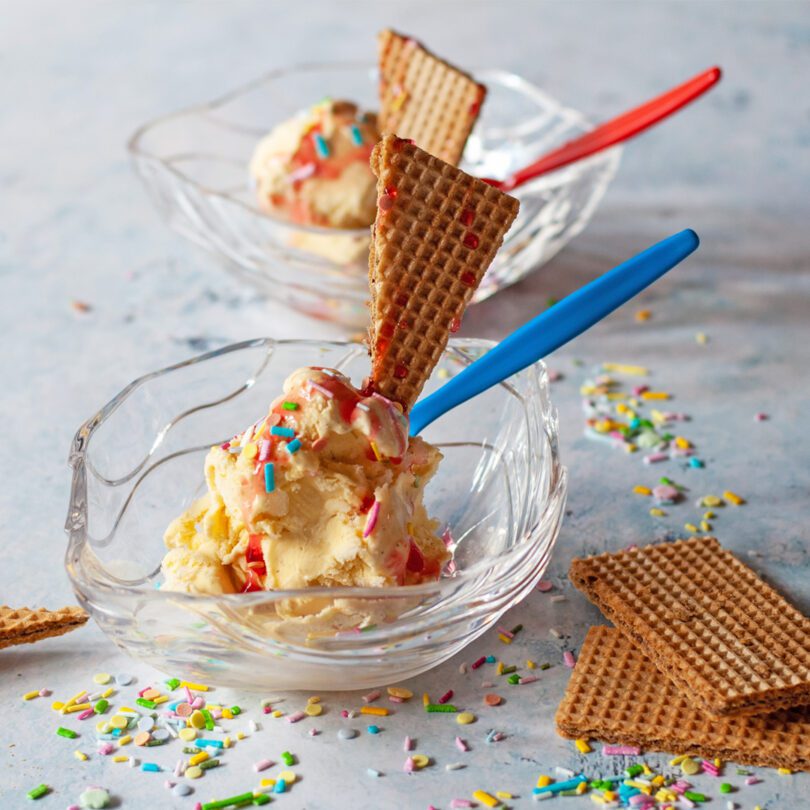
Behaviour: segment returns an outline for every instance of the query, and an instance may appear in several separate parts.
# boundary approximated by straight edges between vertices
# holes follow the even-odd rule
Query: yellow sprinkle
[[[370,444],[372,450],[377,461],[381,461],[382,457],[376,444],[374,441],[371,441]]]
[[[128,744],[132,741],[132,736],[127,734],[123,736],[118,739],[119,748]]]
[[[617,795],[614,791],[610,790],[605,790],[603,793],[603,798],[607,801],[613,801]]]
[[[318,716],[322,713],[323,709],[320,704],[308,704],[305,709],[305,713],[309,716]]]
[[[102,734],[106,734],[112,732],[112,727],[107,720],[102,720],[97,723],[96,728],[97,731]]]
[[[361,707],[360,712],[361,714],[379,716],[388,716],[389,711],[386,707],[372,706],[367,705]]]
[[[225,719],[233,719],[233,714],[230,709],[227,708],[222,710],[222,717]]]
[[[222,710],[222,706],[217,704],[206,703],[206,709],[210,711],[218,710]]]
[[[108,721],[110,726],[115,729],[123,729],[127,727],[128,723],[127,718],[120,715],[114,715]]]
[[[28,701],[33,699],[39,696],[39,690],[34,690],[29,692],[28,692],[23,695],[23,700]]]
[[[538,778],[537,783],[537,787],[545,787],[551,784],[552,780],[548,775],[542,774]]]
[[[196,710],[189,716],[189,722],[192,727],[199,730],[203,729],[205,726],[205,717],[200,710]]]
[[[636,452],[639,448],[635,444],[628,442],[623,445],[624,449],[626,453],[632,453]]]
[[[103,685],[109,683],[111,679],[111,675],[108,673],[98,673],[93,676],[93,680],[96,684]]]
[[[701,766],[693,759],[688,756],[683,759],[680,766],[683,773],[687,775],[694,775],[698,773]]]
[[[619,402],[616,406],[616,412],[621,415],[626,415],[630,409],[623,402]]]
[[[643,773],[648,776],[652,776],[653,772],[646,763],[642,763]]]
[[[192,779],[196,779],[202,776],[203,772],[199,766],[194,765],[189,767],[185,770],[185,777]]]
[[[277,709],[272,712],[272,716],[275,718],[278,718],[283,716],[283,712]]]
[[[708,511],[704,513],[703,517],[706,521],[707,520],[715,519],[716,515],[713,511]]]
[[[450,375],[448,370],[444,368],[439,368],[437,372],[437,376],[441,379],[448,379]]]
[[[416,768],[421,769],[427,766],[430,762],[429,757],[422,754],[413,754],[411,758]]]
[[[720,497],[713,495],[705,495],[701,500],[702,506],[716,507],[724,505],[723,501]]]
[[[663,776],[659,774],[653,777],[651,781],[654,786],[660,786],[664,784],[665,780]]]
[[[792,775],[793,771],[789,769],[785,768],[782,767],[777,769],[779,774],[782,775]]]
[[[502,800],[510,800],[514,798],[513,794],[505,791],[496,791],[496,797]]]
[[[499,633],[499,640],[503,643],[507,644],[511,644],[512,640],[507,636],[501,633]]]
[[[580,739],[576,739],[575,743],[577,750],[581,753],[589,753],[593,750],[588,743],[587,739],[583,738],[578,738]]]
[[[289,770],[285,770],[279,773],[279,779],[284,780],[287,785],[293,784],[296,780],[296,775],[293,771]]]
[[[308,698],[307,703],[311,705],[312,704],[316,704],[320,703],[322,697],[318,696],[312,696]],[[412,696],[412,693],[409,693],[409,697]],[[389,687],[389,694],[391,694],[391,691]]]
[[[612,372],[633,376],[648,376],[648,371],[645,367],[615,363],[603,363],[602,365],[603,371]]]
[[[722,761],[719,757],[715,757],[714,760],[714,764],[716,768],[721,768],[723,765]]]
[[[526,661],[526,667],[531,670],[536,668],[536,663],[532,660],[530,659]]]
[[[608,392],[606,395],[607,400],[612,401],[618,401],[623,400],[627,398],[627,394],[622,392]]]
[[[592,802],[602,805],[607,804],[607,800],[595,793],[591,793],[590,796]]]
[[[88,759],[87,755],[82,752],[83,751],[75,750],[74,753],[74,757],[80,761],[85,761]]]
[[[405,700],[407,700],[413,697],[412,691],[406,688],[402,687],[398,687],[388,687],[387,691],[389,695]]]
[[[256,429],[253,434],[253,439],[258,439],[264,431],[266,424],[267,419],[263,419]]]
[[[112,757],[112,761],[116,763],[121,763],[129,761],[129,757],[124,755],[117,755]]]
[[[643,400],[667,400],[671,397],[667,392],[653,391],[644,391],[641,396]]]
[[[264,788],[271,788],[275,786],[275,780],[271,778],[263,778],[260,782],[260,786]]]
[[[115,688],[111,687],[102,692],[101,697],[106,699],[107,698],[114,694],[114,689]]]
[[[55,701],[51,704],[51,708],[55,711],[59,711],[64,707],[64,703],[63,703],[59,701]]]
[[[503,673],[504,666],[503,662],[499,661],[496,669],[497,675],[502,675]]]
[[[128,712],[136,714],[138,714],[135,710],[131,708],[126,706],[121,706],[123,707],[120,707],[119,711],[124,712]]]
[[[169,697],[165,695],[161,695],[161,696],[154,698],[153,701],[155,704],[159,705],[168,701]]]
[[[744,499],[738,495],[730,491],[725,491],[722,497],[733,505],[737,506],[741,505],[745,503]]]
[[[644,309],[642,310],[638,310],[635,314],[635,320],[639,322],[644,322],[650,319],[652,315],[651,310]]]
[[[86,710],[90,708],[92,704],[88,703],[83,703],[81,704],[75,704],[63,710],[65,714],[78,712]]]
[[[209,687],[205,685],[181,681],[180,686],[188,688],[195,691],[200,691],[207,692],[209,689]]]
[[[197,738],[197,732],[193,727],[188,727],[182,729],[178,732],[179,736],[183,741],[190,742]]]
[[[686,438],[679,436],[674,440],[677,447],[681,449],[688,449],[692,446],[690,442]]]
[[[701,521],[700,526],[701,531],[706,532],[710,532],[712,529],[712,525],[708,522],[704,520],[705,521]]]
[[[655,799],[660,803],[671,801],[675,801],[676,797],[673,792],[662,788],[661,790],[657,791],[655,795]]]
[[[698,527],[693,524],[689,523],[685,523],[684,526],[685,530],[689,532],[695,533],[698,531]]]
[[[654,508],[649,509],[649,514],[654,517],[662,517],[666,516],[666,512],[659,508]]]
[[[430,698],[428,694],[429,693],[423,693],[422,700],[423,702],[423,706],[426,706],[430,704]]]
[[[633,492],[636,494],[646,496],[652,496],[652,490],[648,487],[642,485],[638,485],[633,488]]]
[[[456,716],[456,720],[458,724],[466,725],[471,723],[475,721],[475,715],[470,712],[461,712]]]
[[[681,764],[687,757],[686,755],[678,755],[671,760],[669,764],[672,766],[677,766]]]
[[[661,423],[666,421],[665,415],[660,411],[656,409],[652,409],[650,414],[651,418],[654,423]]]
[[[473,799],[491,808],[495,807],[500,803],[498,799],[483,790],[475,790],[472,795]]]
[[[189,764],[193,766],[205,761],[209,759],[209,755],[206,751],[202,751],[193,755],[189,759]]]
[[[580,795],[584,794],[587,790],[588,785],[587,781],[583,781],[578,784],[576,789],[576,793]]]
[[[701,345],[705,345],[708,341],[708,336],[704,333],[696,333],[695,338],[696,342]]]
[[[252,460],[257,455],[258,449],[257,445],[253,441],[244,446],[242,452],[242,456],[248,460]]]
[[[74,705],[78,699],[82,697],[86,694],[85,689],[75,695],[71,698],[65,703],[64,703],[62,708],[62,712],[65,713],[65,710]]]

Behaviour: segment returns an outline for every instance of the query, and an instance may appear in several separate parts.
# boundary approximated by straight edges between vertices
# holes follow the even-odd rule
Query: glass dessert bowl
[[[260,209],[247,169],[257,142],[273,128],[324,96],[354,100],[361,109],[376,109],[376,71],[370,66],[341,63],[305,66],[275,71],[217,100],[156,119],[135,131],[128,144],[135,168],[163,217],[174,230],[216,255],[228,269],[269,296],[310,315],[352,326],[366,326],[368,228],[346,229],[301,225]],[[472,301],[482,301],[545,263],[585,227],[618,167],[622,147],[615,147],[529,182],[511,193],[522,201],[520,213]],[[592,128],[582,114],[564,106],[521,77],[507,72],[480,70],[473,74],[488,87],[487,99],[466,148],[461,168],[477,176],[502,178],[533,161],[544,152]]]
[[[191,680],[250,689],[360,689],[408,678],[441,663],[491,627],[506,610],[526,596],[544,572],[560,528],[567,478],[558,456],[556,413],[550,403],[545,366],[540,362],[434,422],[424,434],[445,456],[426,492],[426,508],[449,534],[453,558],[438,581],[412,586],[373,588],[316,588],[205,596],[160,590],[164,532],[170,521],[205,491],[203,460],[211,445],[225,441],[246,419],[265,409],[290,371],[309,363],[335,368],[359,381],[367,372],[367,353],[360,344],[260,339],[227,347],[148,375],[132,383],[79,429],[70,452],[73,482],[66,528],[69,538],[65,564],[78,600],[119,647],[165,672]],[[444,378],[473,361],[493,344],[478,340],[452,340],[425,393],[439,388]],[[367,617],[354,631],[320,634],[294,616],[326,605]]]

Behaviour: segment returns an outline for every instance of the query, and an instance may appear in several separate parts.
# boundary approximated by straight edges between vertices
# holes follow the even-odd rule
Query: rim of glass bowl
[[[144,148],[142,141],[152,129],[166,122],[189,115],[214,111],[242,95],[262,85],[294,73],[330,69],[368,70],[371,79],[375,78],[376,67],[367,62],[309,62],[272,70],[210,101],[188,107],[154,118],[137,128],[127,141],[127,148],[132,157],[158,163],[163,169],[194,188],[204,195],[220,198],[240,207],[287,230],[326,236],[339,234],[343,236],[367,237],[370,228],[340,228],[296,223],[262,210],[258,206],[239,199],[226,192],[214,190],[190,177],[157,155]],[[564,105],[519,74],[499,69],[480,69],[472,72],[484,82],[495,82],[520,91],[543,106],[553,108],[555,113],[568,123],[580,126],[587,130],[594,126],[584,114],[573,108]],[[568,184],[572,166],[596,160],[618,162],[622,146],[616,146],[526,183],[520,188],[524,190]],[[512,127],[496,126],[488,128],[487,133],[506,138],[512,135],[524,136],[537,129],[542,119],[539,114]]]
[[[70,579],[78,587],[119,593],[126,592],[199,604],[204,599],[226,600],[245,606],[285,599],[313,597],[395,599],[404,595],[427,596],[445,587],[456,587],[476,578],[482,571],[493,568],[494,564],[526,553],[525,543],[519,543],[496,555],[480,560],[456,575],[417,585],[372,587],[319,587],[265,591],[243,594],[196,595],[179,592],[164,592],[149,585],[131,585],[113,575],[94,557],[95,563],[104,574],[104,580],[94,577],[82,562],[82,551],[89,546],[85,530],[87,523],[87,502],[84,488],[86,447],[95,430],[138,388],[149,381],[187,367],[227,354],[245,349],[291,345],[347,347],[361,345],[350,341],[334,341],[258,338],[229,345],[150,372],[132,381],[78,429],[72,442],[68,462],[73,471],[68,512],[65,525],[68,541],[64,563]],[[548,376],[544,362],[540,360],[524,371],[535,370],[540,409],[539,416],[548,451],[548,489],[544,506],[536,518],[535,525],[544,525],[557,507],[559,499],[565,497],[566,471],[559,460],[556,411],[550,401]],[[494,341],[472,338],[451,339],[451,346],[492,348]],[[126,476],[127,480],[141,471],[161,443],[156,441],[134,472]],[[170,428],[191,411],[185,411],[175,416],[156,433],[159,437],[165,436]],[[253,385],[253,378],[247,378],[239,390]],[[467,358],[463,361],[468,365],[473,361]],[[508,380],[499,385],[508,387]]]

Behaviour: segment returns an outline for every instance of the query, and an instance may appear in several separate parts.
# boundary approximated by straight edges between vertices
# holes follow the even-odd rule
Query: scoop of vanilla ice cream
[[[164,562],[165,589],[200,593],[227,592],[224,583],[230,580],[233,591],[290,589],[314,586],[377,586],[411,584],[437,578],[449,555],[423,505],[424,487],[435,472],[442,454],[420,437],[408,438],[408,422],[398,405],[377,394],[361,394],[340,372],[305,367],[293,373],[284,383],[284,393],[271,406],[266,418],[222,446],[213,447],[206,457],[205,474],[209,492],[169,526],[164,540],[170,551]]]
[[[250,172],[255,181],[260,205],[269,212],[282,213],[297,223],[322,225],[338,228],[357,228],[369,226],[374,220],[376,208],[376,179],[369,166],[370,151],[379,139],[375,114],[358,114],[358,107],[350,102],[326,100],[275,127],[256,147],[250,166]]]

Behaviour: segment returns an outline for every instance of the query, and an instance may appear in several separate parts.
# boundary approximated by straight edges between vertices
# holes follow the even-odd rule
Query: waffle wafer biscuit
[[[380,82],[380,131],[384,133],[398,133],[401,137],[413,139],[417,145],[449,163],[456,165],[461,158],[466,141],[476,121],[486,93],[485,86],[476,82],[473,77],[435,56],[415,40],[390,30],[379,33],[378,43]]]
[[[396,136],[388,135],[374,148],[370,164],[377,177],[378,207],[369,260],[371,322],[369,340],[372,358],[371,382],[375,390],[410,410],[446,346],[450,332],[456,330],[465,309],[517,213],[518,201]]]
[[[646,654],[696,705],[717,716],[755,714],[810,703],[810,621],[713,538],[706,537],[649,546],[572,561],[568,578],[619,628],[642,645]]]
[[[596,738],[609,743],[630,745],[677,754],[694,754],[709,759],[716,757],[744,764],[810,770],[810,708],[805,706],[757,716],[714,718],[693,703],[689,693],[681,691],[655,667],[636,644],[617,629],[601,626],[589,630],[556,716],[557,731],[569,738]]]
[[[79,607],[64,607],[55,611],[43,609],[13,608],[6,606],[0,606],[0,648],[27,643],[32,643],[42,639],[64,634],[84,624],[89,618],[87,613]]]

